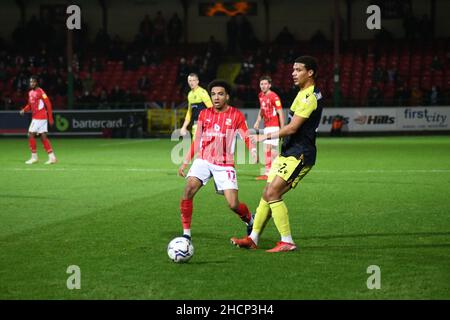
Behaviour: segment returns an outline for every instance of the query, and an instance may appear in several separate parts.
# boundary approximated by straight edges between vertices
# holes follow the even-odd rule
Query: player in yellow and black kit
[[[188,83],[191,89],[188,95],[188,110],[186,115],[185,120],[180,132],[183,137],[187,134],[187,128],[192,121],[192,137],[194,137],[197,125],[198,116],[202,110],[213,106],[210,96],[206,90],[199,86],[199,79],[197,74],[193,73],[188,75]]]
[[[275,225],[281,235],[281,241],[272,249],[267,252],[282,252],[295,250],[296,246],[291,235],[287,208],[282,198],[283,194],[296,187],[299,182],[312,168],[316,160],[316,130],[320,122],[322,111],[319,101],[322,97],[320,92],[315,86],[315,79],[317,71],[317,62],[312,56],[302,56],[295,60],[292,74],[294,83],[300,89],[290,109],[288,124],[277,132],[253,136],[256,141],[260,142],[268,139],[283,138],[281,152],[272,165],[264,191],[255,215],[253,227],[250,236],[242,239],[232,238],[231,242],[240,247],[256,249],[260,234],[272,215]]]

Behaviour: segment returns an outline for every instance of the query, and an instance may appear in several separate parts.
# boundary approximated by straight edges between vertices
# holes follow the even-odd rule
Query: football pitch
[[[46,156],[38,140],[39,163],[31,166],[23,164],[30,157],[26,139],[0,139],[0,299],[446,299],[450,299],[450,136],[430,137],[334,138],[318,138],[318,162],[295,190],[289,192],[284,198],[288,207],[293,235],[300,249],[294,252],[277,254],[266,253],[279,239],[273,222],[269,222],[260,242],[260,250],[248,251],[230,246],[229,237],[245,235],[245,227],[236,215],[229,210],[223,197],[215,194],[212,182],[202,189],[195,198],[192,228],[195,255],[187,264],[175,264],[168,259],[166,249],[168,242],[181,234],[179,203],[185,181],[176,175],[178,166],[171,162],[171,149],[177,143],[167,140],[51,139],[59,163],[53,166],[45,166]],[[239,198],[254,211],[259,201],[264,182],[255,181],[260,165],[238,165]],[[72,264],[80,267],[81,289],[68,290],[66,283],[70,275],[66,271]],[[368,289],[367,280],[371,275],[366,270],[373,264],[380,268],[380,289]]]

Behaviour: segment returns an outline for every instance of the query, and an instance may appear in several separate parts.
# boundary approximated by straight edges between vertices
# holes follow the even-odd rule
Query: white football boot
[[[28,165],[34,164],[38,162],[38,159],[37,154],[32,154],[31,158],[27,161],[24,163]]]
[[[47,162],[44,163],[47,165],[53,164],[57,163],[57,160],[55,155],[54,154],[54,153],[50,153],[52,154],[49,154],[49,158]]]

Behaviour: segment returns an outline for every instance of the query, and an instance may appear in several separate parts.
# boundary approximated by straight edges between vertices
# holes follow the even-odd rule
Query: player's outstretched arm
[[[253,128],[257,130],[259,128],[259,124],[261,119],[261,110],[259,110],[258,113],[257,118],[254,124]]]
[[[298,131],[298,130],[301,126],[307,119],[296,115],[294,115],[292,119],[289,124],[288,124],[282,128],[277,132],[270,133],[261,135],[252,135],[251,138],[256,142],[261,142],[265,140],[277,139],[291,135]]]
[[[20,110],[20,115],[24,115],[25,112],[28,112],[31,108],[32,107],[28,104]]]
[[[245,144],[247,148],[250,152],[254,161],[258,163],[257,151],[256,147],[254,143],[250,138],[247,125],[244,118],[241,122],[238,128],[238,131]]]
[[[279,109],[278,111],[277,109],[278,117],[279,117],[280,129],[282,129],[285,125],[285,119],[283,109]]]
[[[191,114],[192,112],[190,104],[188,104],[188,108],[183,125],[181,129],[180,128],[180,133],[183,137],[184,136],[187,134],[187,128],[191,120]]]

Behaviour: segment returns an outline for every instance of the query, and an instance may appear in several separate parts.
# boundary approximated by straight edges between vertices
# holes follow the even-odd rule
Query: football
[[[171,260],[177,263],[187,262],[191,259],[194,253],[194,247],[191,241],[186,238],[182,237],[178,237],[171,240],[169,244],[167,250],[168,255]]]

